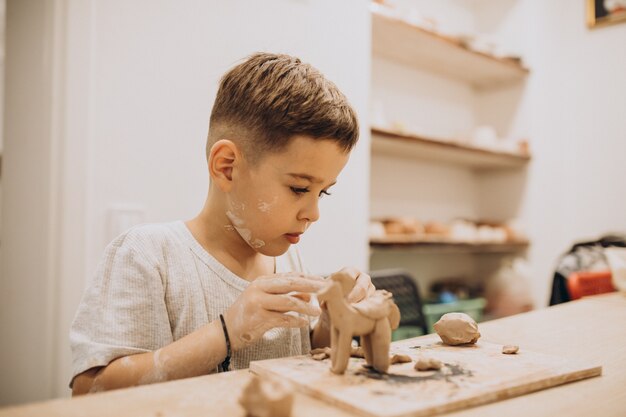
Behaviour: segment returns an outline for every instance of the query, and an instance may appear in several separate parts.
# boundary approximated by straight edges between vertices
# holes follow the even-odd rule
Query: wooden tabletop
[[[525,349],[577,359],[603,364],[603,375],[506,400],[447,414],[448,417],[475,416],[485,417],[492,416],[626,416],[626,293],[613,293],[583,299],[548,308],[480,324],[481,338],[495,343],[516,344]],[[212,416],[230,416],[243,417],[244,413],[237,403],[238,395],[250,376],[245,370],[95,394],[72,399],[61,399],[0,409],[0,417],[10,416],[47,417],[61,416],[65,417],[82,416],[88,417],[107,416],[125,417]],[[316,416],[343,417],[351,414],[301,394],[296,394],[292,417]]]

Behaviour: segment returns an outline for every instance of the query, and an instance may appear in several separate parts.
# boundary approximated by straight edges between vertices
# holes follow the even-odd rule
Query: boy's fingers
[[[300,328],[308,326],[309,322],[304,318],[281,313],[271,313],[268,317],[268,323],[272,325],[271,329],[277,327],[294,328]]]
[[[258,280],[253,282],[257,287],[263,291],[272,294],[286,294],[290,292],[296,292],[307,293],[316,292],[323,288],[326,283],[326,281],[300,277],[277,277],[277,278]]]
[[[269,295],[271,296],[264,297],[262,301],[262,306],[265,310],[282,313],[291,311],[311,316],[317,316],[321,314],[321,310],[319,307],[303,301],[297,298],[287,295]]]
[[[272,278],[282,278],[286,277],[297,278],[304,278],[314,280],[323,281],[326,279],[320,275],[301,273],[303,272],[283,272],[270,275],[261,277],[265,279]]]
[[[309,293],[300,293],[296,292],[288,295],[292,295],[290,296],[300,299],[305,302],[309,302],[311,299],[311,294]]]
[[[355,303],[360,301],[366,298],[367,292],[367,290],[360,286],[359,287],[355,286],[345,299],[350,303]]]
[[[368,297],[373,295],[375,293],[376,289],[376,287],[372,284],[370,284],[368,288],[368,289],[367,293]]]
[[[343,267],[339,272],[348,274],[349,275],[355,280],[357,280],[360,275],[362,274],[357,268],[351,267]]]
[[[370,295],[370,287],[374,287],[371,283],[371,279],[369,275],[364,273],[360,273],[356,280],[355,286],[354,287],[347,297],[347,300],[352,303],[360,301]]]

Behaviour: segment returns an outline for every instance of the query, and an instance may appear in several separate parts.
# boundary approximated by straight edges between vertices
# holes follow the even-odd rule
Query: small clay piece
[[[365,358],[365,354],[363,348],[360,346],[357,347],[353,346],[352,345],[350,355],[351,357],[360,358]]]
[[[480,337],[480,335],[476,321],[467,314],[455,312],[444,314],[434,325],[435,330],[445,344],[451,345],[470,344],[476,343],[476,342]]]
[[[313,359],[316,360],[323,360],[330,357],[331,351],[330,347],[326,347],[322,348],[318,348],[311,350],[311,354]]]
[[[331,347],[325,347],[323,348],[317,348],[310,351],[311,355],[314,360],[323,360],[331,356]],[[351,346],[350,356],[356,358],[364,358],[364,352],[362,347],[358,346]]]
[[[331,351],[330,347],[325,347],[321,348],[318,348],[312,349],[310,353],[313,355],[324,353],[328,355],[329,357]]]
[[[438,370],[442,368],[442,363],[439,359],[425,357],[419,357],[416,362],[414,369],[418,371]]]
[[[282,380],[271,378],[262,378],[253,375],[251,379],[243,391],[239,399],[239,403],[245,409],[247,417],[290,417],[293,403],[293,389],[289,383]]]
[[[331,342],[331,369],[333,373],[343,374],[348,365],[352,350],[351,343],[353,336],[360,336],[361,346],[366,363],[378,371],[384,373],[389,367],[389,350],[391,339],[391,330],[398,327],[400,319],[399,309],[393,301],[391,293],[383,290],[378,290],[369,297],[360,302],[351,304],[346,301],[345,297],[354,287],[354,280],[348,273],[338,272],[330,276],[328,284],[317,293],[321,305],[327,308],[330,320]]]
[[[390,359],[390,364],[407,363],[412,361],[412,360],[409,355],[401,354],[394,354]]]
[[[516,354],[519,350],[519,346],[515,345],[504,345],[502,349],[502,353],[505,354]]]

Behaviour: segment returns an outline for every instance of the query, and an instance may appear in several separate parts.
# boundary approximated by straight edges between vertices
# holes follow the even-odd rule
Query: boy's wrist
[[[224,372],[229,371],[231,358],[232,354],[230,338],[228,332],[225,320],[223,314],[220,314],[219,317],[222,330],[224,335],[226,351],[226,355],[224,359],[218,367],[220,372]]]

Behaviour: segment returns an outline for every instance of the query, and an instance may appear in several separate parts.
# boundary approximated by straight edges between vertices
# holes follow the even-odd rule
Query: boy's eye
[[[290,187],[291,191],[297,195],[301,195],[310,192],[309,188],[303,187],[304,188],[296,187]],[[319,195],[320,199],[323,195],[327,195],[329,196],[332,194],[325,190],[321,190],[323,191],[320,191]]]
[[[304,194],[309,192],[310,191],[308,188],[304,187],[305,188],[294,187],[290,187],[291,191],[298,195]]]

